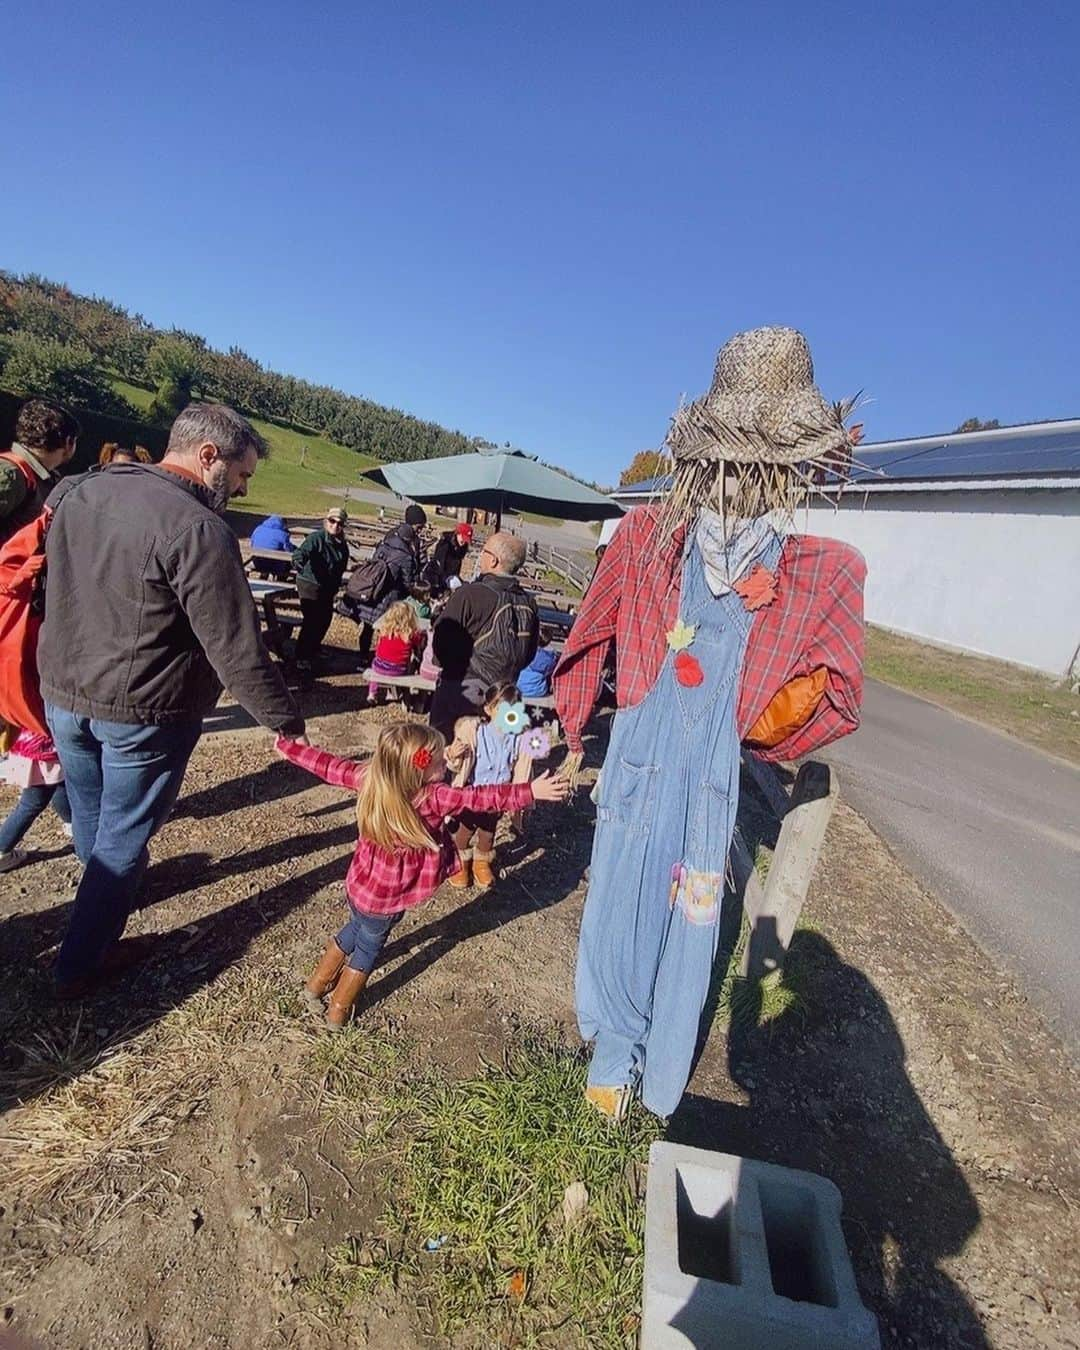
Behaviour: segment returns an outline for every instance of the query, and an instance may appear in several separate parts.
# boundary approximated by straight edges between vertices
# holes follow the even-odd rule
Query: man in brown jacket
[[[207,714],[225,686],[259,723],[284,735],[303,736],[304,722],[264,644],[235,538],[222,516],[230,497],[242,495],[267,447],[245,419],[222,405],[191,404],[176,420],[161,464],[126,464],[64,481],[48,499],[54,513],[47,537],[46,613],[38,651],[41,688],[71,802],[76,850],[86,865],[56,966],[57,992],[69,996],[85,993],[96,976],[121,963],[120,939],[146,866],[148,841],[169,813]]]

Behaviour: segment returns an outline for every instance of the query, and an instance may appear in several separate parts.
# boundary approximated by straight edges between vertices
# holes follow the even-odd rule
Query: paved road
[[[824,754],[839,770],[841,795],[872,823],[924,885],[939,896],[976,939],[1008,966],[1074,1052],[1080,1054],[1080,772],[992,731],[890,687],[868,681],[862,728]]]

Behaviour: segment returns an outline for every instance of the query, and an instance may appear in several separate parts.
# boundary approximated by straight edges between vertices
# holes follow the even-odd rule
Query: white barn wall
[[[1065,673],[1080,640],[1080,489],[923,491],[879,492],[846,495],[837,510],[820,504],[799,512],[795,528],[843,540],[860,549],[867,561],[866,615],[870,622],[907,634],[1020,664],[1058,676]]]

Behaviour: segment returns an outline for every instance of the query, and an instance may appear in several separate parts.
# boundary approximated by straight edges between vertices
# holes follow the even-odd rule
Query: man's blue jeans
[[[57,958],[56,979],[65,984],[92,975],[124,930],[148,860],[147,843],[168,815],[179,792],[190,756],[201,732],[201,721],[163,726],[111,723],[47,706],[47,718],[65,774],[76,852],[87,864],[76,895],[69,927]]]

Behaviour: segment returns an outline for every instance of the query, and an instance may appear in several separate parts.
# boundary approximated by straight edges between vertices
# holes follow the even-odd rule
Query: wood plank
[[[755,900],[756,914],[747,910],[752,926],[742,965],[742,974],[755,981],[782,966],[816,866],[825,834],[838,794],[838,779],[826,764],[811,761],[802,765],[798,772],[759,906]]]

